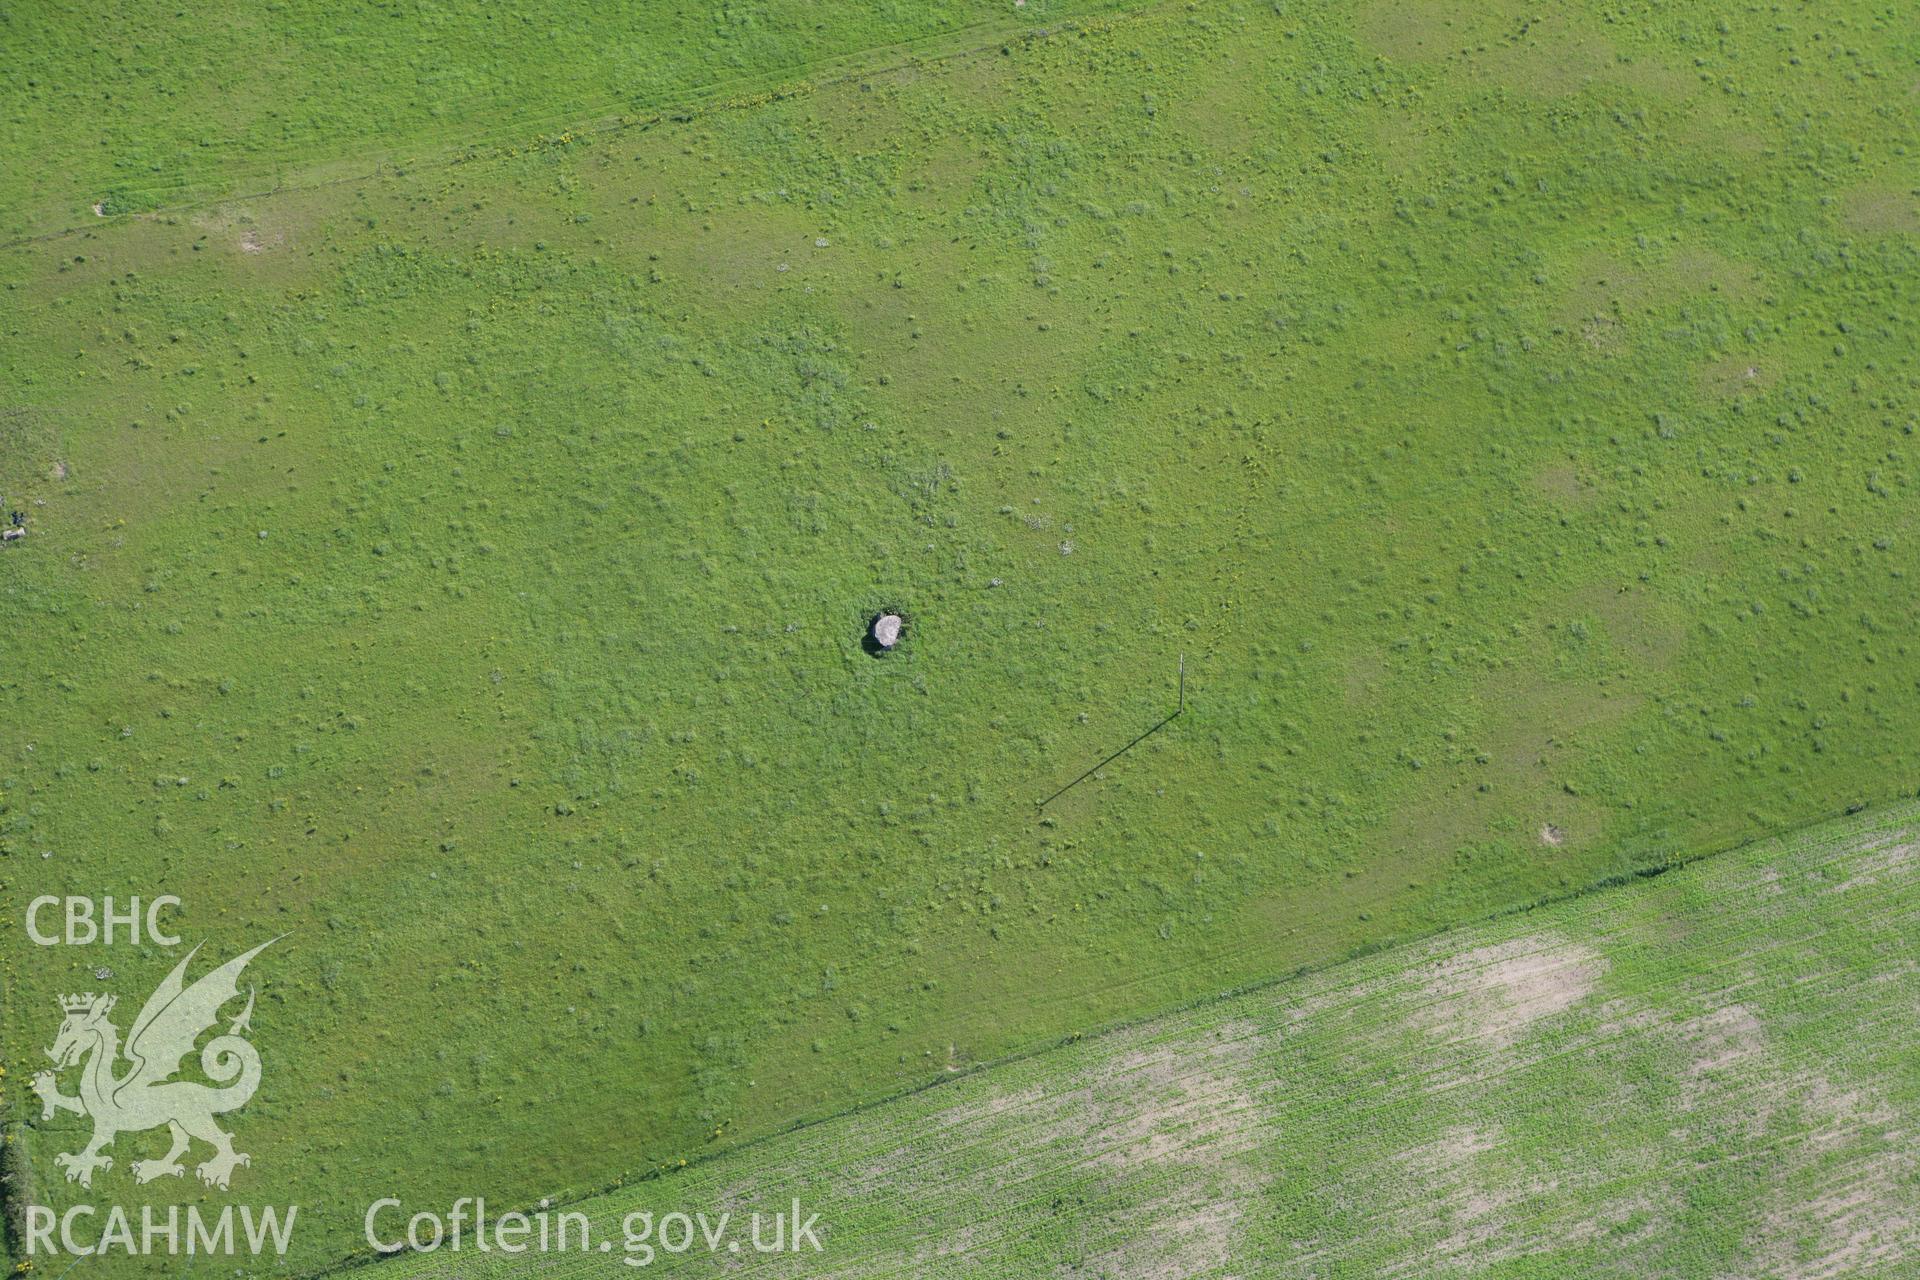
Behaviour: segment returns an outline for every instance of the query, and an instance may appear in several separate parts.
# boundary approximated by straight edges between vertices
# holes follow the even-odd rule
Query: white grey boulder
[[[873,622],[872,633],[875,640],[882,648],[890,649],[897,644],[903,627],[903,619],[898,615],[889,613],[882,615]]]

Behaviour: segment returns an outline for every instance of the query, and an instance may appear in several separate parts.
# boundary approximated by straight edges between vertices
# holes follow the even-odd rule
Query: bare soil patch
[[[1855,188],[1842,198],[1841,224],[1848,231],[1870,237],[1920,234],[1920,196],[1910,189],[1870,188]]]
[[[1896,843],[1874,851],[1854,863],[1853,872],[1847,879],[1833,886],[1828,892],[1839,893],[1858,888],[1880,884],[1889,879],[1899,879],[1910,876],[1920,853],[1920,846],[1912,843]]]
[[[1556,318],[1561,327],[1581,334],[1588,344],[1600,350],[1608,350],[1626,336],[1621,331],[1647,312],[1677,300],[1700,295],[1722,294],[1735,300],[1752,297],[1761,284],[1759,270],[1706,249],[1683,247],[1672,252],[1663,262],[1633,263],[1600,251],[1580,258]]]
[[[1432,1033],[1451,1039],[1481,1039],[1501,1048],[1510,1047],[1536,1023],[1573,1007],[1591,994],[1606,965],[1605,959],[1585,946],[1543,935],[1480,948],[1438,963],[1423,992],[1432,1001],[1415,1015]]]
[[[1574,465],[1568,461],[1545,467],[1536,478],[1539,489],[1562,504],[1584,505],[1596,495],[1590,487],[1583,486]]]
[[[1575,614],[1588,614],[1599,624],[1603,639],[1641,670],[1660,670],[1671,664],[1679,655],[1687,640],[1687,630],[1678,613],[1640,585],[1597,585],[1570,596],[1569,607]]]
[[[1776,365],[1751,355],[1730,355],[1705,363],[1700,369],[1700,385],[1706,392],[1727,396],[1754,394],[1771,388],[1777,380]]]

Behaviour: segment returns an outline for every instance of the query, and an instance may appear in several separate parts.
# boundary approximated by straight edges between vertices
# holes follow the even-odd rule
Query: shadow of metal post
[[[1184,713],[1184,654],[1180,654],[1178,688],[1178,702],[1175,710],[1047,797],[1036,802],[1036,808],[1042,808],[1084,781]]]

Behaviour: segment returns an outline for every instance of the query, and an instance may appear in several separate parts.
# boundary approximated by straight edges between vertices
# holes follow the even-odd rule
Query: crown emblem
[[[62,1009],[69,1013],[87,1012],[93,1009],[98,1002],[103,1001],[110,1005],[114,998],[110,996],[97,996],[91,992],[82,994],[61,996]]]

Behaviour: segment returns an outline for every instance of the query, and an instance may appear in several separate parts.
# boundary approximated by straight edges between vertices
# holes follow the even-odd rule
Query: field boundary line
[[[747,110],[812,93],[863,76],[891,76],[915,66],[934,65],[983,52],[997,44],[1037,42],[1170,6],[1163,0],[1100,0],[1084,13],[1036,26],[992,20],[949,31],[832,55],[767,72],[692,86],[655,100],[633,98],[625,111],[583,102],[577,108],[517,122],[510,132],[459,143],[429,139],[420,145],[438,153],[421,160],[405,160],[397,149],[380,155],[369,171],[303,182],[301,176],[350,160],[356,149],[344,144],[337,155],[287,164],[287,179],[257,189],[186,195],[176,202],[0,240],[0,251],[51,242],[101,228],[216,208],[222,205],[411,175],[500,157],[508,148],[535,145],[553,138],[552,129],[594,137],[614,137],[725,110]],[[271,162],[259,167],[240,167],[240,181],[260,180],[281,167]],[[117,189],[136,192],[168,190],[166,183],[146,188],[121,183]],[[193,184],[181,183],[178,190],[188,193]]]
[[[1071,1032],[1019,1051],[972,1063],[963,1070],[889,1092],[833,1112],[802,1118],[725,1149],[700,1153],[673,1169],[649,1169],[615,1179],[594,1190],[553,1202],[552,1210],[576,1208],[639,1183],[659,1181],[836,1121],[853,1117],[983,1073],[1027,1062],[1080,1041],[1103,1038],[1327,973],[1387,952],[1399,951],[1465,930],[1583,899],[1595,899],[1668,874],[1771,844],[1784,844],[1824,827],[1856,820],[1862,830],[1884,829],[1920,820],[1920,798],[1905,795],[1880,804],[1836,810],[1796,827],[1612,873],[1581,886],[1498,909],[1427,931],[1360,944],[1324,961],[1208,993],[1181,1004]],[[411,1256],[411,1250],[382,1255],[357,1253],[303,1275],[310,1280],[356,1271]],[[1821,840],[1819,848],[1831,850],[1834,840]]]

